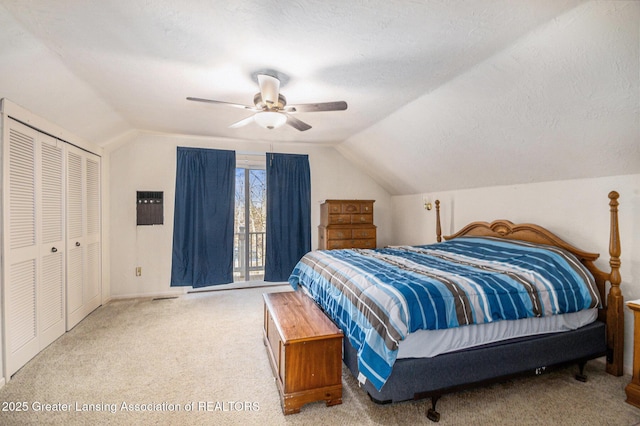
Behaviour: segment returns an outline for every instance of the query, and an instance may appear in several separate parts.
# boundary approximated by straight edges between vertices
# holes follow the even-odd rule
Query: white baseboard
[[[130,294],[111,296],[109,300],[111,301],[131,299],[147,298],[170,297],[182,296],[182,295],[186,294],[186,290],[180,289],[181,290],[164,292],[150,293]]]
[[[228,284],[205,287],[193,289],[192,287],[181,287],[165,292],[145,293],[118,295],[112,295],[107,301],[103,301],[103,305],[110,301],[146,298],[160,298],[173,297],[202,292],[242,289],[260,287],[269,287],[290,285],[288,282],[276,282],[254,281],[249,281],[247,282],[237,282]]]

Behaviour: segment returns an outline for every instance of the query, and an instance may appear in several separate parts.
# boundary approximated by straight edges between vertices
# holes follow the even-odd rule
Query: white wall
[[[435,242],[435,210],[427,211],[423,208],[425,196],[431,201],[441,199],[442,231],[444,235],[453,233],[472,221],[491,221],[499,219],[508,219],[515,223],[534,223],[545,227],[572,244],[587,251],[601,253],[596,265],[604,271],[609,271],[609,204],[608,194],[612,189],[620,193],[619,220],[622,250],[621,259],[622,292],[626,301],[640,298],[640,174],[622,176],[549,182],[532,184],[494,187],[392,197],[393,211],[392,244],[422,244]],[[633,320],[631,312],[625,308],[625,371],[631,373],[633,340]]]
[[[170,283],[176,156],[176,146],[200,147],[235,150],[239,153],[251,152],[263,154],[272,150],[270,144],[223,139],[200,138],[142,133],[130,136],[126,143],[115,143],[107,152],[110,179],[109,184],[110,199],[109,228],[110,289],[112,298],[167,295],[184,292],[182,288],[169,288]],[[273,147],[274,152],[308,154],[311,172],[312,224],[312,249],[317,248],[317,230],[320,214],[320,204],[324,199],[339,198],[374,199],[374,221],[378,228],[378,246],[389,244],[391,237],[391,196],[368,177],[357,170],[340,154],[332,147],[303,144],[279,144]],[[164,191],[164,226],[136,226],[136,191]],[[142,266],[142,277],[135,277],[136,266]]]

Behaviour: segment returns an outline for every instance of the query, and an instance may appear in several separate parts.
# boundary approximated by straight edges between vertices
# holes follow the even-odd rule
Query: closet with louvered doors
[[[4,98],[0,102],[1,119],[2,211],[2,261],[1,265],[3,374],[6,381],[31,358],[102,304],[101,261],[101,165],[100,148],[80,139]]]
[[[5,119],[3,131],[3,248],[4,258],[3,279],[5,370],[7,379],[41,350],[65,332],[65,180],[64,159],[65,143],[11,119]]]
[[[72,328],[101,304],[101,235],[100,212],[100,157],[72,146],[68,146],[66,155],[67,161],[67,268],[67,297],[66,301],[67,319],[67,331]]]

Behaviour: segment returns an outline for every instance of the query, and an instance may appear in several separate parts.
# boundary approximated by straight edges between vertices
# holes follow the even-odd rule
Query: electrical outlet
[[[141,267],[139,266],[137,267],[136,268],[136,276],[139,277],[141,276],[142,272]]]

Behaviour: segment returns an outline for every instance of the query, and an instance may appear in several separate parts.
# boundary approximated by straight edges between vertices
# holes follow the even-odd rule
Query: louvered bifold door
[[[101,168],[100,157],[89,153],[85,153],[86,169],[85,201],[86,223],[86,232],[85,239],[87,248],[86,251],[86,278],[84,284],[84,301],[85,315],[87,315],[101,305],[102,299],[101,295],[102,291],[101,280],[101,225],[100,184]]]
[[[37,298],[40,348],[44,348],[65,332],[65,238],[64,234],[65,216],[64,143],[56,139],[42,134],[39,139],[40,157],[40,218],[37,229],[40,236],[41,267]]]
[[[5,206],[4,239],[5,266],[4,271],[4,297],[6,361],[7,373],[9,377],[40,351],[37,330],[36,299],[38,248],[36,240],[36,144],[37,132],[16,123],[11,123],[5,129],[3,152],[5,160],[4,183],[4,200]]]
[[[67,153],[67,247],[67,301],[66,305],[67,317],[66,323],[67,331],[71,329],[84,317],[83,302],[83,286],[85,271],[85,247],[84,234],[85,222],[83,202],[84,165],[83,156],[79,150],[69,149]]]
[[[71,329],[87,315],[101,304],[100,219],[100,157],[69,146],[67,153],[67,306],[67,330]]]
[[[6,373],[10,376],[42,349],[64,332],[64,208],[63,149],[59,142],[13,120],[7,120],[3,135],[4,173],[3,178],[5,211],[4,232],[5,265],[4,270],[4,322],[6,353]]]

